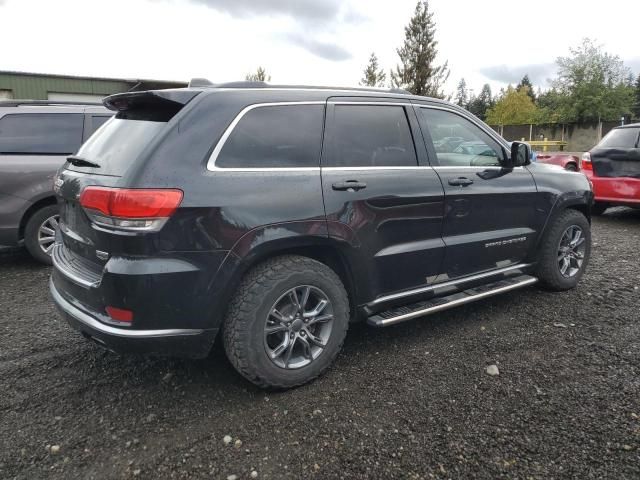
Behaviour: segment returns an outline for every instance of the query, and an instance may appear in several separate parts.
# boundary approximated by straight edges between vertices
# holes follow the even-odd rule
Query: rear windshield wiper
[[[73,156],[67,156],[67,161],[76,166],[86,167],[99,168],[100,168],[100,165],[94,162],[92,162],[81,157],[71,155]]]

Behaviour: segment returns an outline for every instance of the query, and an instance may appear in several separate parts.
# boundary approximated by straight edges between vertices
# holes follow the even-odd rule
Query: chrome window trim
[[[329,105],[352,105],[375,106],[396,106],[409,107],[415,104],[404,102],[382,101],[364,101],[360,102],[356,101],[352,101],[328,100],[327,103]]]
[[[396,170],[414,170],[433,169],[429,166],[374,166],[370,167],[362,166],[355,166],[351,167],[322,167],[322,171],[365,171]]]
[[[388,295],[378,298],[369,303],[368,305],[373,306],[393,300],[399,299],[405,297],[423,293],[460,284],[485,278],[510,272],[514,270],[523,269],[531,266],[531,264],[526,264],[522,263],[520,264],[514,265],[477,274],[445,282],[437,283],[407,291]]]
[[[278,102],[258,103],[249,105],[240,111],[225,130],[212,152],[207,163],[207,170],[212,171],[238,172],[283,171],[319,171],[319,167],[279,167],[251,168],[233,167],[229,168],[219,167],[215,165],[216,160],[229,137],[242,118],[249,112],[257,108],[276,106],[305,105],[325,105],[327,101],[292,101],[290,102]]]
[[[500,170],[506,168],[502,166],[444,166],[436,165],[432,167],[435,170],[458,170],[456,169],[465,170],[477,170],[482,171],[491,169]],[[510,168],[507,170],[523,170],[526,168],[523,166],[518,166],[516,167]]]

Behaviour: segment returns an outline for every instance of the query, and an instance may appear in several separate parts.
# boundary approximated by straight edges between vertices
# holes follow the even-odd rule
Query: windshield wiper
[[[100,165],[96,163],[77,156],[67,156],[67,161],[76,166],[86,167],[99,168],[100,168]]]

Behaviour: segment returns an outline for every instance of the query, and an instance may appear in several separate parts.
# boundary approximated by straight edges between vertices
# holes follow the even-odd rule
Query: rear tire
[[[350,313],[347,294],[338,275],[326,265],[306,257],[289,255],[268,260],[252,269],[243,279],[230,305],[224,325],[224,347],[228,358],[238,372],[251,382],[262,388],[286,389],[304,384],[318,377],[330,366],[341,349],[348,328]],[[316,316],[311,314],[320,308]]]
[[[577,169],[577,165],[573,163],[568,163],[565,167],[566,170],[569,171],[575,172],[579,169]]]
[[[592,207],[591,211],[592,215],[599,216],[605,213],[605,212],[609,207],[610,206],[606,203],[600,202],[595,202],[592,206]]]
[[[591,236],[590,225],[587,219],[580,211],[568,209],[558,215],[547,230],[540,246],[540,253],[537,266],[536,273],[541,285],[545,288],[556,291],[562,291],[575,288],[585,272],[590,256],[591,246]],[[575,246],[571,246],[575,242]]]
[[[58,205],[48,205],[34,212],[26,223],[24,237],[25,247],[34,259],[44,264],[51,265],[50,247],[52,247],[55,233],[49,233],[55,230],[54,225],[57,225],[57,220],[59,213]]]

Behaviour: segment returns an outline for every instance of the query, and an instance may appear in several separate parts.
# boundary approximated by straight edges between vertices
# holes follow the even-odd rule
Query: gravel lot
[[[531,288],[383,330],[354,325],[334,369],[311,385],[283,393],[264,393],[236,375],[219,349],[204,361],[122,357],[100,349],[75,334],[55,314],[46,289],[50,269],[37,265],[24,252],[4,251],[0,260],[0,478],[229,478],[414,478],[640,478],[640,211],[619,209],[594,221],[594,247],[587,275],[577,290],[555,295]],[[488,376],[485,367],[496,363],[500,375]]]

